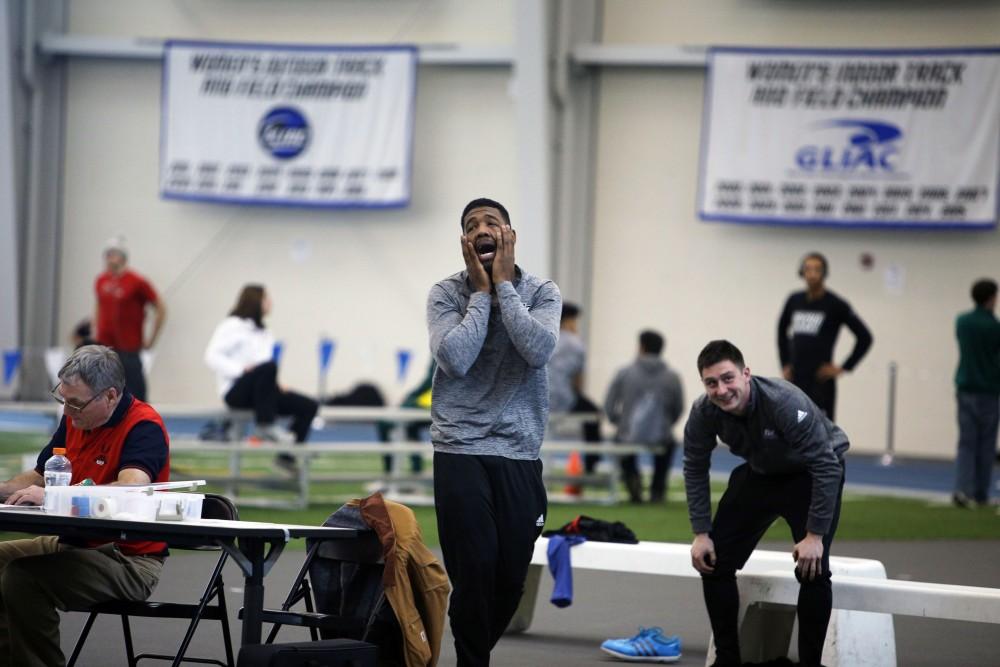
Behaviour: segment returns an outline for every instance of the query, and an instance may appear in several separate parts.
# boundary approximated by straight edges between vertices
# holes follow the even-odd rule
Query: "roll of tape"
[[[91,516],[98,518],[112,518],[117,512],[117,501],[113,498],[97,498],[91,505]]]

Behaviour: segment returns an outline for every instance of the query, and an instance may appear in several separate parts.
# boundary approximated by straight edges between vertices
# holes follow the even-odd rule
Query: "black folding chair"
[[[174,603],[151,601],[107,601],[87,608],[70,610],[89,613],[89,617],[75,646],[67,667],[73,667],[85,643],[96,617],[101,613],[121,616],[128,667],[134,667],[142,659],[169,660],[174,667],[186,662],[220,665],[224,667],[234,667],[235,663],[230,632],[222,573],[229,554],[213,543],[195,544],[185,542],[181,544],[168,543],[169,549],[182,549],[219,551],[220,555],[212,573],[197,603]],[[138,617],[168,619],[189,619],[188,627],[177,653],[173,655],[146,653],[134,655],[129,617]],[[199,623],[203,619],[220,621],[226,655],[226,663],[216,659],[184,657]],[[238,520],[238,511],[234,504],[225,496],[214,494],[205,494],[201,517],[207,519]]]
[[[359,516],[344,520],[344,514],[357,513],[357,508],[344,506],[322,525],[357,528],[363,531],[357,540],[310,540],[305,558],[280,609],[264,609],[262,620],[273,625],[264,643],[273,643],[282,625],[308,628],[312,639],[352,639],[368,642],[378,647],[379,665],[402,664],[402,634],[394,612],[388,602],[382,583],[384,568],[381,545],[375,533],[362,524]],[[299,602],[305,607],[304,611],[291,610]]]

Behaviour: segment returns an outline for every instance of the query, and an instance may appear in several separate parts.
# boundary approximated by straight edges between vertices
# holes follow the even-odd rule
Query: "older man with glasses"
[[[58,610],[112,600],[146,600],[158,581],[167,549],[163,542],[133,541],[99,542],[44,536],[0,543],[0,667],[15,665],[22,667],[65,665],[65,658],[60,650]],[[52,395],[66,410],[54,435],[39,455],[36,466],[0,484],[0,496],[9,504],[42,504],[44,496],[44,465],[55,447],[65,448],[72,465],[72,484],[91,478],[96,484],[144,484],[169,480],[168,433],[157,411],[125,391],[125,373],[118,355],[107,346],[89,345],[77,349],[58,373],[60,381]]]

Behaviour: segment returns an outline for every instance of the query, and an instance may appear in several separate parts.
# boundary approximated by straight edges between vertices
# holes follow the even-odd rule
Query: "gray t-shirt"
[[[573,407],[576,401],[576,391],[574,387],[574,378],[583,372],[585,361],[585,346],[579,335],[567,330],[560,330],[559,339],[548,365],[549,379],[550,411],[554,413],[562,413],[569,412]]]
[[[495,286],[495,299],[489,294],[471,290],[464,270],[435,284],[428,295],[427,314],[431,352],[438,364],[433,380],[431,440],[436,451],[459,454],[495,455],[513,459],[537,460],[548,416],[547,364],[558,340],[562,297],[554,282],[537,278],[518,269],[514,282],[503,282]]]

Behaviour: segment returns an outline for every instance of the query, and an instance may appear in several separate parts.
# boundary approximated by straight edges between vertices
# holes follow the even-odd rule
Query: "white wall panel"
[[[315,338],[325,332],[339,341],[330,386],[335,392],[366,376],[399,395],[393,359],[396,346],[416,349],[411,379],[420,374],[427,359],[422,300],[430,283],[461,266],[456,241],[458,211],[469,197],[487,193],[510,203],[517,226],[517,131],[506,69],[420,69],[412,206],[402,211],[333,212],[161,203],[156,192],[159,121],[159,67],[153,63],[76,60],[70,68],[67,115],[61,322],[64,331],[93,308],[92,281],[100,267],[100,245],[113,233],[129,236],[133,262],[166,294],[170,315],[150,383],[154,401],[201,402],[213,400],[212,379],[200,360],[205,341],[245,280],[261,280],[272,289],[276,303],[270,326],[288,345],[282,380],[309,391],[316,385]],[[726,335],[742,346],[755,373],[777,374],[776,319],[786,294],[801,287],[794,271],[801,254],[817,248],[832,261],[831,288],[849,299],[873,330],[876,345],[859,368],[840,382],[839,418],[857,450],[876,451],[884,445],[887,367],[891,360],[900,364],[897,446],[901,453],[953,457],[955,436],[952,376],[957,357],[952,331],[954,315],[969,307],[968,286],[980,275],[997,275],[999,233],[906,232],[754,227],[702,223],[694,216],[704,72],[697,69],[614,69],[600,73],[597,134],[593,299],[586,307],[591,326],[588,390],[600,400],[614,369],[633,357],[637,332],[646,325],[662,329],[668,337],[667,358],[683,375],[690,399],[700,391],[693,360],[706,339]],[[976,2],[790,2],[775,0],[637,1],[604,3],[604,43],[874,47],[982,45],[996,43],[1000,4]],[[303,2],[73,0],[71,34],[318,42],[401,42],[506,45],[514,43],[511,5],[497,2]],[[906,284],[900,295],[886,290],[883,273],[890,264],[905,268]],[[854,339],[845,330],[836,354],[842,361]],[[858,257],[868,251],[876,258],[873,271],[862,270]],[[293,260],[292,248],[311,248],[303,262]]]
[[[902,3],[883,2],[876,0],[820,0],[808,2],[789,0],[631,0],[627,2],[606,2],[604,41],[608,43],[652,43],[701,45],[722,44],[775,46],[874,47],[981,45],[995,43],[1000,10],[996,3],[977,0],[913,0]]]
[[[300,42],[384,42],[509,44],[513,42],[513,17],[510,4],[493,0],[157,0],[145,2],[130,0],[73,0],[69,3],[70,21],[68,32],[85,35],[172,38],[190,38]]]
[[[954,315],[971,307],[968,291],[972,282],[983,275],[999,276],[1000,232],[887,232],[881,231],[755,227],[699,222],[695,210],[704,71],[615,69],[601,73],[596,187],[594,273],[588,389],[601,398],[615,368],[634,355],[636,333],[645,326],[662,329],[668,338],[667,359],[681,370],[690,400],[701,390],[694,362],[700,347],[711,338],[726,337],[740,345],[755,373],[777,375],[776,322],[786,295],[802,286],[795,273],[800,256],[813,249],[826,253],[831,263],[830,288],[848,299],[873,331],[875,345],[857,370],[839,382],[838,418],[858,451],[879,451],[885,444],[888,363],[900,364],[896,443],[900,453],[949,458],[954,456],[956,433],[952,376],[958,357],[953,332]],[[996,44],[1000,7],[994,3],[870,3],[682,0],[668,3],[648,2],[606,3],[604,43],[860,46],[950,46]],[[899,295],[886,290],[884,271],[891,263],[905,268],[905,287]],[[837,345],[836,360],[845,360],[854,339],[845,328]],[[876,258],[873,271],[862,270],[858,258],[867,251]]]
[[[92,281],[101,268],[101,250],[105,240],[118,232],[128,237],[133,268],[147,275],[165,298],[169,311],[150,382],[151,399],[163,403],[205,403],[215,400],[213,378],[200,359],[214,325],[226,314],[243,282],[261,281],[272,291],[275,308],[268,325],[286,344],[281,380],[288,385],[312,392],[317,384],[317,339],[324,332],[338,341],[328,388],[340,392],[363,378],[376,381],[392,398],[399,398],[407,387],[396,384],[395,350],[402,346],[415,352],[406,386],[419,381],[429,359],[423,305],[431,283],[463,267],[458,241],[460,210],[471,197],[487,194],[507,203],[517,224],[516,146],[512,103],[508,96],[509,72],[499,69],[480,70],[420,69],[414,146],[414,200],[408,209],[380,211],[329,211],[266,207],[242,207],[161,201],[158,197],[159,66],[150,62],[73,61],[68,96],[63,259],[60,326],[64,332],[93,309]]]

